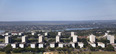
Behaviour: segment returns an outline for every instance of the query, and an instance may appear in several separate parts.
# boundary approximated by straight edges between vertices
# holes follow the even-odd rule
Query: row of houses
[[[77,46],[80,46],[81,49],[84,45],[84,43],[80,42],[78,42],[78,36],[73,33],[75,32],[71,32],[72,42],[68,43],[63,43],[59,40],[62,38],[59,38],[63,35],[62,34],[61,32],[58,32],[58,35],[56,37],[56,41],[52,43],[49,44],[49,47],[54,48],[55,47],[59,47],[63,48],[65,46],[70,46],[74,48]],[[17,46],[21,48],[24,48],[27,44],[28,39],[26,38],[29,36],[26,35],[22,36],[22,42],[19,44],[15,44],[17,43],[12,44],[11,43],[12,40],[11,39],[12,36],[8,35],[6,36],[5,37],[5,44],[11,44],[11,46],[14,48],[18,47]],[[44,35],[38,34],[38,42],[39,44],[36,43],[30,44],[30,47],[33,48],[37,47],[40,48],[44,48],[46,45],[46,43],[44,43],[44,36],[47,36],[48,35],[47,31]],[[103,48],[105,48],[105,44],[101,42],[97,42],[97,44],[95,43],[96,41],[96,36],[92,34],[90,35],[89,36],[89,42],[88,42],[92,47],[101,46]],[[108,38],[106,39],[110,41],[110,44],[114,44],[114,36],[112,35],[106,35],[104,36]],[[32,32],[32,35],[34,35],[36,34]]]

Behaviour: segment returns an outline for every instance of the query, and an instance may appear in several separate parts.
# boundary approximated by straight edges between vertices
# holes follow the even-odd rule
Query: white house
[[[61,36],[62,35],[61,32],[58,32],[58,35]]]
[[[41,35],[37,38],[40,39],[38,41],[39,43],[43,42],[43,35]]]
[[[5,43],[11,43],[11,36],[5,36]]]
[[[5,33],[5,35],[10,35],[12,33]]]
[[[101,42],[97,42],[98,46],[102,46],[100,47],[105,48],[105,44]]]
[[[79,36],[75,35],[73,37],[73,41],[74,43],[78,42],[77,38],[78,39],[77,37]]]
[[[110,36],[110,44],[114,44],[114,39],[115,37],[114,36]]]
[[[27,36],[25,35],[26,36],[22,36],[22,43],[25,42],[26,44],[27,40]]]
[[[77,45],[73,42],[70,42],[71,45],[74,49],[76,46]]]
[[[12,32],[11,35],[16,36],[14,35],[18,35],[18,32]]]
[[[45,32],[44,35],[47,36],[48,36],[48,32]]]
[[[90,38],[90,42],[93,43],[95,42],[95,35],[92,34],[88,37]]]
[[[44,48],[44,44],[43,43],[39,43],[38,46],[38,48]]]
[[[16,43],[12,43],[14,44],[11,44],[12,49],[13,48],[17,48],[17,44]]]
[[[19,46],[20,48],[24,48],[26,46],[24,45],[26,44],[23,43],[19,44]]]
[[[78,46],[81,48],[85,46],[84,45],[82,42],[78,42]]]
[[[74,32],[71,32],[71,37],[75,36]]]
[[[18,36],[19,35],[22,36],[23,34],[23,32],[19,32]]]
[[[64,46],[64,44],[62,43],[58,43],[58,47],[63,48]]]
[[[59,42],[60,42],[60,36],[58,34],[56,37],[56,43]]]
[[[94,43],[89,42],[89,43],[92,47],[96,47],[96,44]]]
[[[36,48],[36,43],[33,43],[31,44],[30,45],[31,48]]]
[[[31,35],[35,35],[37,33],[33,32],[32,31]]]
[[[53,48],[55,48],[55,43],[50,43],[50,47]]]

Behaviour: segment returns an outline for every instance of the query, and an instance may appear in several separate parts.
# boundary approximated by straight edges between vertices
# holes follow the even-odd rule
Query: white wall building
[[[55,48],[55,43],[50,43],[50,47],[53,48]]]
[[[35,35],[35,32],[32,32],[31,35]]]
[[[62,43],[58,43],[58,47],[63,48],[64,46],[64,44]]]
[[[19,44],[19,46],[20,48],[24,48],[26,46],[24,45],[26,44],[23,43]]]
[[[48,36],[48,32],[45,32],[44,35],[47,36]]]
[[[44,44],[43,43],[39,43],[38,46],[38,48],[44,48]]]
[[[74,32],[71,32],[71,37],[75,36]]]
[[[23,34],[23,32],[20,32],[18,35],[22,36]]]
[[[72,42],[70,43],[73,48],[77,47],[76,46],[74,42]]]
[[[110,36],[110,44],[114,44],[114,39],[115,37],[114,36]]]
[[[37,38],[40,39],[38,41],[39,43],[43,42],[43,35],[41,35]]]
[[[5,36],[5,43],[11,43],[11,36]]]
[[[12,33],[5,33],[5,35],[10,35]]]
[[[58,34],[56,37],[56,43],[59,42],[60,42],[60,36]]]
[[[89,42],[89,43],[92,47],[96,47],[96,44],[94,43]]]
[[[62,35],[61,32],[58,32],[58,35],[61,36]]]
[[[91,43],[94,43],[96,38],[95,35],[91,34],[89,37]]]
[[[17,44],[16,43],[12,43],[14,44],[11,44],[12,49],[13,48],[17,48]]]
[[[78,42],[78,38],[77,37],[79,36],[76,35],[74,36],[73,37],[73,41],[74,43]]]
[[[101,42],[97,42],[98,46],[102,46],[100,47],[105,48],[105,44]]]
[[[27,36],[22,36],[22,43],[25,42],[27,42]]]
[[[78,46],[81,48],[85,46],[84,45],[82,42],[78,42]]]
[[[31,48],[36,48],[36,43],[33,43],[31,44],[30,45]]]
[[[18,35],[18,32],[12,32],[11,35],[16,36],[14,35]]]

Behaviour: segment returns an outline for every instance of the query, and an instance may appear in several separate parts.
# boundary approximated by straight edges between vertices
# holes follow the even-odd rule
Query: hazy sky
[[[64,21],[68,21],[72,20],[70,21],[86,20],[116,20],[116,0],[0,0],[0,21],[62,21],[60,20]]]

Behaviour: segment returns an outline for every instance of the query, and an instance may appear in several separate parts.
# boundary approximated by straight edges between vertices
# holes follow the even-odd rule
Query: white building
[[[107,35],[106,37],[108,38],[106,39],[110,41],[110,37],[113,35]]]
[[[44,48],[44,44],[43,43],[39,43],[38,46],[38,48]]]
[[[35,32],[32,32],[31,35],[35,35]]]
[[[53,48],[55,48],[55,43],[50,43],[50,47]]]
[[[22,36],[23,34],[23,32],[19,32],[18,36],[19,35]]]
[[[38,34],[39,37],[41,34]]]
[[[24,45],[26,44],[23,43],[19,44],[19,46],[20,48],[24,48],[26,46]]]
[[[79,36],[76,35],[74,36],[73,37],[73,41],[74,43],[78,42],[78,38],[77,37]]]
[[[31,44],[30,45],[31,48],[36,48],[36,43],[33,43]]]
[[[16,36],[14,35],[18,35],[18,32],[12,32],[11,35]]]
[[[12,33],[5,33],[5,35],[10,35]]]
[[[17,44],[16,43],[12,43],[14,44],[11,44],[12,49],[13,48],[17,48]]]
[[[82,42],[78,42],[78,46],[81,48],[85,46],[84,45]]]
[[[71,32],[71,37],[75,36],[74,32]]]
[[[114,44],[114,39],[115,37],[114,36],[110,36],[110,44]]]
[[[5,43],[11,43],[11,36],[5,36]]]
[[[41,35],[37,38],[40,39],[38,41],[39,43],[43,42],[43,35]]]
[[[45,32],[44,35],[47,36],[48,36],[48,32]]]
[[[98,46],[102,46],[100,47],[105,48],[105,44],[101,42],[97,42]]]
[[[96,44],[94,43],[89,42],[89,43],[92,47],[96,47]]]
[[[95,35],[92,34],[88,37],[90,38],[90,42],[93,43],[94,43],[96,38]]]
[[[22,36],[22,43],[25,42],[26,44],[27,40],[27,36]]]
[[[64,44],[62,43],[58,43],[58,47],[63,48],[64,46]]]
[[[58,35],[61,36],[62,35],[61,32],[58,32]]]
[[[73,42],[70,43],[73,48],[77,47],[75,46],[77,45]]]
[[[59,42],[60,42],[60,36],[58,34],[56,37],[56,43]]]

